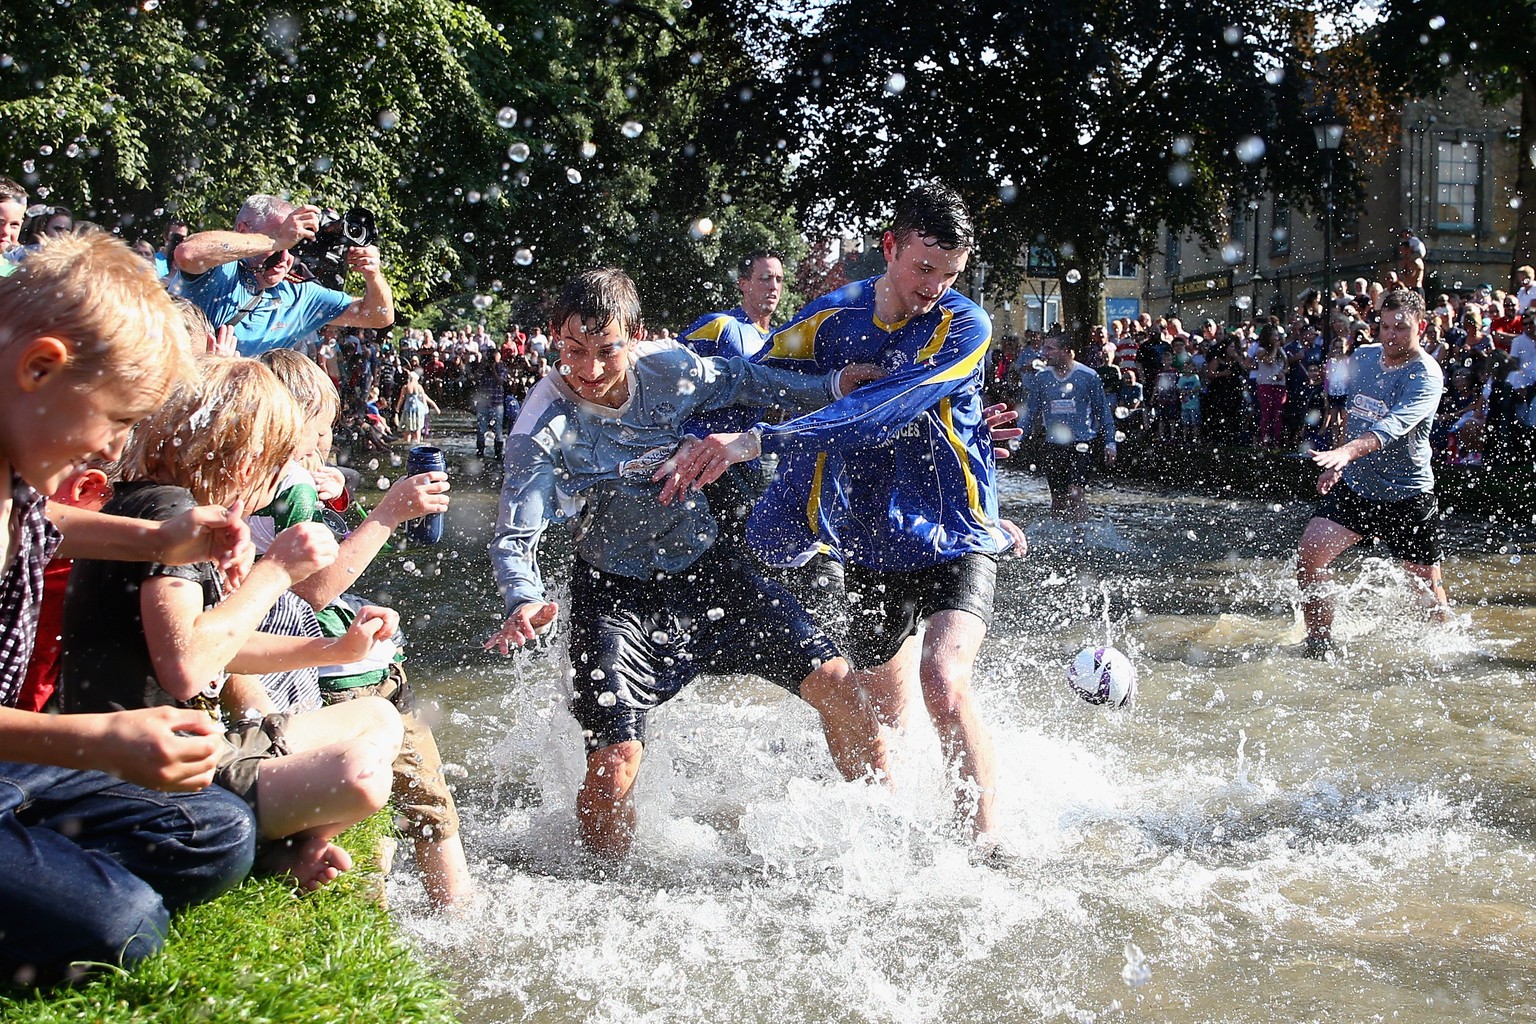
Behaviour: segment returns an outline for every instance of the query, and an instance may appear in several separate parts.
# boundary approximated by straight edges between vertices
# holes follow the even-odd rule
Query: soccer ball
[[[1118,708],[1127,706],[1134,700],[1137,690],[1137,675],[1134,665],[1123,653],[1110,646],[1087,647],[1077,654],[1067,671],[1068,686],[1076,695],[1091,704]]]

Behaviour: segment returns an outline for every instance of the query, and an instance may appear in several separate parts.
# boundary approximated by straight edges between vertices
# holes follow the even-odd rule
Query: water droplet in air
[[[382,476],[376,481],[376,485],[379,490],[386,490],[390,487],[390,482],[387,477]]]
[[[1176,186],[1181,187],[1189,184],[1192,179],[1192,167],[1184,161],[1178,161],[1170,166],[1168,176],[1170,183]]]
[[[484,310],[489,309],[494,302],[494,297],[487,294],[476,294],[472,300],[473,304],[477,309]]]
[[[1250,296],[1244,295],[1240,295],[1235,300],[1235,304],[1241,309],[1245,310],[1250,308],[1252,304],[1252,300]]]
[[[510,106],[504,106],[498,112],[496,116],[497,124],[504,129],[510,129],[516,126],[518,116],[516,109]]]
[[[509,158],[513,161],[519,163],[525,162],[528,158],[530,154],[530,149],[528,145],[522,142],[517,142],[508,147],[507,153]]]
[[[526,247],[521,247],[516,250],[513,257],[515,263],[520,266],[529,266],[533,261],[533,255],[530,249]]]
[[[393,130],[399,124],[399,115],[396,111],[390,110],[384,110],[378,115],[377,122],[381,130],[388,131]]]
[[[591,140],[583,143],[580,149],[580,155],[585,159],[590,159],[595,156],[597,149],[596,145]]]
[[[712,219],[705,217],[701,217],[690,224],[689,233],[694,240],[700,240],[712,234],[714,230],[714,225]]]
[[[582,180],[582,176],[579,170],[572,168],[566,168],[566,176],[569,182],[573,184],[579,184]]]
[[[1428,22],[1429,27],[1433,30],[1438,30],[1444,27],[1446,20],[1442,15],[1435,15]]]
[[[664,631],[657,630],[651,634],[651,639],[658,644],[666,644],[669,640],[669,635]]]
[[[1171,145],[1172,151],[1176,156],[1186,156],[1192,151],[1193,145],[1193,139],[1187,135],[1179,135],[1174,138]]]
[[[907,83],[904,75],[898,72],[890,75],[886,82],[884,87],[886,92],[893,95],[901,93],[904,89]]]
[[[1264,77],[1267,83],[1271,85],[1279,85],[1285,80],[1285,71],[1281,68],[1273,68],[1266,72]]]
[[[1224,263],[1230,265],[1234,265],[1242,262],[1246,254],[1244,248],[1240,245],[1234,242],[1229,242],[1222,247],[1221,254]]]
[[[1077,284],[1081,279],[1081,272],[1075,268],[1068,270],[1065,275],[1066,282],[1070,284]]]
[[[621,133],[627,138],[633,139],[638,137],[643,132],[644,126],[639,122],[630,120],[624,122],[621,127]]]
[[[52,155],[55,149],[51,145],[45,144],[39,147],[39,154],[46,157]]]
[[[1225,43],[1230,46],[1235,46],[1242,41],[1242,31],[1237,25],[1232,25],[1225,28],[1223,34],[1223,38]]]
[[[722,608],[715,607],[707,610],[706,617],[711,621],[718,621],[722,619],[725,613]]]
[[[605,691],[597,695],[596,700],[600,706],[611,707],[615,705],[617,700],[616,695],[610,691]],[[594,670],[599,672],[601,670]]]
[[[1234,152],[1238,160],[1245,164],[1253,164],[1262,159],[1266,151],[1265,141],[1260,136],[1250,135],[1239,140],[1234,148]]]

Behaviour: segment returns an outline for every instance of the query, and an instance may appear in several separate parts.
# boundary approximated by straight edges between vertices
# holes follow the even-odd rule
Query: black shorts
[[[1366,538],[1376,538],[1385,543],[1394,556],[1404,561],[1424,565],[1438,564],[1442,558],[1442,525],[1435,493],[1429,492],[1398,501],[1375,501],[1362,497],[1341,482],[1331,489],[1315,513],[1316,517],[1324,518]]]
[[[846,567],[844,583],[849,610],[847,650],[850,661],[858,668],[874,668],[894,658],[907,638],[916,633],[921,623],[939,611],[967,611],[991,627],[998,560],[992,554],[970,553],[932,567],[906,572],[883,572],[852,565]]]
[[[786,587],[764,579],[745,562],[711,550],[686,570],[642,580],[606,573],[578,560],[573,574],[569,648],[574,677],[571,710],[581,727],[587,752],[632,739],[644,743],[647,714],[682,690],[697,674],[749,674],[768,680],[798,695],[800,683],[823,663],[841,654]]]
[[[1052,495],[1059,495],[1072,486],[1083,486],[1087,484],[1092,458],[1092,449],[1084,451],[1078,449],[1076,445],[1065,445],[1046,442],[1044,446],[1043,463],[1044,473]]]

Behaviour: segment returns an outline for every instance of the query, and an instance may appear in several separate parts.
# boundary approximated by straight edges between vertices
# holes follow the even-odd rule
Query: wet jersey
[[[680,342],[701,356],[727,358],[738,357],[756,362],[766,350],[768,335],[758,329],[744,309],[738,307],[727,312],[706,314],[679,335]],[[760,412],[743,408],[727,408],[697,417],[687,425],[687,432],[699,436],[719,432],[737,432],[748,429],[762,417]]]
[[[1351,355],[1346,440],[1353,441],[1369,433],[1376,433],[1382,449],[1351,461],[1343,470],[1343,481],[1360,496],[1375,501],[1397,501],[1431,491],[1434,485],[1429,435],[1444,387],[1444,375],[1436,360],[1424,353],[1400,368],[1383,367],[1381,344],[1359,346]]]
[[[1109,444],[1114,442],[1113,411],[1100,377],[1094,370],[1074,361],[1066,377],[1060,377],[1049,367],[1039,370],[1026,382],[1024,406],[1017,424],[1028,436],[1037,422],[1043,425],[1046,441],[1060,445],[1090,443],[1102,435]]]
[[[1012,543],[998,527],[993,442],[982,415],[983,364],[990,337],[990,320],[980,307],[950,288],[929,312],[895,324],[882,324],[875,315],[875,280],[853,283],[810,304],[771,338],[766,364],[823,372],[862,362],[881,365],[889,374],[818,411],[775,425],[761,425],[763,457],[778,456],[778,474],[749,522],[748,543],[771,565],[799,564],[818,550],[835,549],[848,562],[880,571],[903,571],[931,566],[968,553],[1001,554]]]
[[[701,492],[662,506],[657,497],[662,486],[650,479],[660,464],[672,455],[684,433],[682,425],[695,414],[733,404],[815,406],[835,398],[836,374],[813,376],[732,359],[703,358],[671,342],[640,343],[629,376],[629,398],[621,408],[611,408],[587,402],[570,389],[558,373],[548,375],[531,391],[506,446],[505,468],[496,531],[490,550],[497,582],[509,613],[525,602],[544,600],[544,587],[536,556],[539,539],[549,521],[574,519],[577,557],[602,571],[648,580],[658,571],[676,572],[692,564],[714,542],[718,526]]]

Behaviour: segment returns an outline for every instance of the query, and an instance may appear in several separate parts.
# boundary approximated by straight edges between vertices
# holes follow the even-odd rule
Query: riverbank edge
[[[446,982],[433,975],[430,963],[407,941],[378,898],[384,880],[380,867],[381,851],[393,839],[390,815],[382,811],[337,839],[354,858],[354,869],[317,893],[303,894],[274,878],[254,879],[212,901],[176,916],[164,950],[131,972],[110,971],[78,987],[24,994],[0,992],[0,1020],[8,1024],[57,1024],[84,1021],[178,1024],[239,1020],[278,1022],[391,1022],[395,1024],[458,1024],[458,1005]]]

